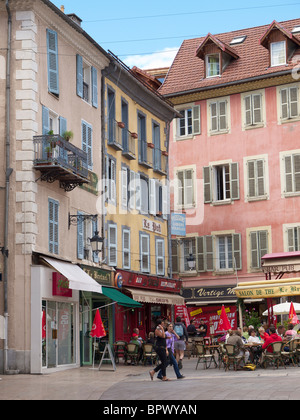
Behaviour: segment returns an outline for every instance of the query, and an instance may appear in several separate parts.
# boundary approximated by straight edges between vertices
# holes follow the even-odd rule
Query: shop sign
[[[254,298],[252,299],[261,298],[272,298],[284,296],[293,296],[300,295],[300,285],[292,284],[288,285],[279,285],[274,287],[270,286],[253,288],[246,288],[238,290],[235,290],[236,296],[239,298]]]
[[[179,280],[163,278],[155,277],[139,274],[132,272],[122,271],[118,271],[122,276],[123,283],[122,286],[130,286],[160,290],[175,292],[179,292],[181,288],[181,281]]]
[[[162,234],[162,227],[160,223],[157,223],[144,218],[142,222],[143,226],[143,229],[146,230],[150,231],[155,233]]]
[[[186,236],[186,216],[185,214],[177,213],[172,213],[171,216],[171,235],[182,236]]]
[[[86,266],[82,265],[81,268],[91,277],[100,284],[103,285],[111,285],[111,272],[94,267]]]
[[[182,296],[189,302],[198,301],[202,300],[207,302],[212,301],[216,301],[216,300],[221,302],[226,299],[227,300],[229,299],[236,300],[236,295],[234,289],[235,286],[222,286],[218,287],[210,286],[209,287],[189,288],[183,288],[182,292]]]
[[[52,292],[53,296],[73,297],[72,296],[72,289],[69,289],[69,283],[68,279],[61,274],[57,272],[52,272]]]

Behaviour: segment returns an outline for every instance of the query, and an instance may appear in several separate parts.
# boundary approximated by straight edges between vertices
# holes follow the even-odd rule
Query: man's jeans
[[[178,365],[175,357],[173,353],[170,348],[168,348],[169,356],[169,362],[173,365],[174,371],[177,377],[178,378],[182,376],[178,367]],[[157,378],[162,379],[162,375],[161,371],[160,371],[157,376]],[[168,362],[167,367],[169,364]]]

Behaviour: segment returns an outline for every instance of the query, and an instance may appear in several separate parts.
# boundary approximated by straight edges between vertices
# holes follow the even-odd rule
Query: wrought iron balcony
[[[130,160],[136,159],[136,142],[137,144],[136,137],[132,135],[136,133],[131,133],[130,131],[125,128],[123,128],[122,137],[122,144],[123,148],[122,155],[123,155]]]
[[[122,135],[123,129],[118,122],[113,119],[114,118],[109,118],[108,123],[108,145],[109,145],[113,147],[117,150],[121,150],[123,149],[122,142]]]
[[[34,168],[41,172],[41,179],[51,183],[57,180],[60,182],[60,187],[67,191],[71,191],[77,186],[88,182],[88,158],[87,153],[65,140],[64,138],[58,135],[42,135],[33,137],[34,147]]]

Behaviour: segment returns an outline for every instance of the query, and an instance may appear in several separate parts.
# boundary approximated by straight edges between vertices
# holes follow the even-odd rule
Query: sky
[[[205,36],[209,33],[215,34],[257,26],[270,24],[274,20],[281,21],[300,18],[300,1],[294,0],[227,0],[215,0],[211,3],[201,0],[190,0],[186,3],[181,0],[153,0],[149,1],[133,0],[128,1],[120,0],[109,1],[97,0],[51,0],[58,8],[64,4],[66,14],[74,13],[82,19],[82,27],[103,49],[111,51],[130,67],[136,66],[142,69],[157,68],[170,66],[183,40]]]

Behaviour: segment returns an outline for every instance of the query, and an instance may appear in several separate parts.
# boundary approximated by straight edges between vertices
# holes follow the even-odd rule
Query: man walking
[[[188,335],[186,327],[181,321],[181,317],[177,316],[179,317],[176,317],[176,322],[174,325],[174,330],[179,337],[179,339],[175,340],[174,347],[174,349],[176,353],[176,358],[178,365],[179,369],[182,369],[182,362],[184,355],[185,346],[185,342],[184,340],[185,338],[187,343],[188,341]]]

